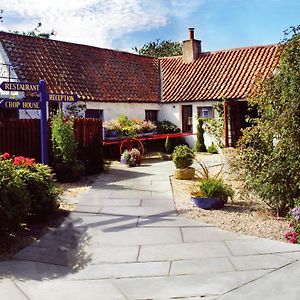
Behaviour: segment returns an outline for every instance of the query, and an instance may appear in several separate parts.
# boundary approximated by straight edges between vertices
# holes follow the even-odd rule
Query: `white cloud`
[[[125,36],[129,33],[133,32],[149,30],[165,26],[168,22],[169,18],[173,16],[182,16],[189,13],[191,9],[195,8],[196,3],[202,3],[203,0],[198,1],[194,0],[187,1],[175,0],[9,0],[2,3],[0,8],[4,11],[4,22],[0,25],[0,29],[5,30],[12,30],[25,31],[32,30],[40,21],[42,25],[41,31],[45,32],[53,30],[57,33],[55,39],[109,48],[113,47],[113,43]]]

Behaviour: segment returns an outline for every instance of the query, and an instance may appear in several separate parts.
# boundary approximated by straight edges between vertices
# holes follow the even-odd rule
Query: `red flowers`
[[[4,159],[5,160],[10,158],[10,154],[7,152],[2,155],[2,159]]]
[[[27,158],[22,156],[18,156],[13,159],[13,164],[18,166],[21,165],[25,166],[25,167],[33,165],[35,163],[35,159],[33,158]]]

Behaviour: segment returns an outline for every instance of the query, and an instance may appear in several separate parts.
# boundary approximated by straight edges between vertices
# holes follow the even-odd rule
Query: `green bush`
[[[42,218],[47,214],[51,213],[57,206],[58,191],[55,186],[52,170],[48,166],[40,164],[36,164],[33,159],[26,158],[21,156],[12,158],[6,153],[0,157],[0,237],[2,239],[9,235],[30,217],[35,217]]]
[[[300,74],[299,70],[300,62],[300,27],[296,28],[290,28],[289,32],[293,34],[291,38],[287,37],[286,41],[280,48],[282,51],[279,64],[274,72],[265,80],[257,81],[256,88],[251,99],[249,101],[250,106],[259,112],[259,118],[254,118],[250,119],[252,126],[243,131],[243,135],[239,145],[240,147],[240,166],[243,170],[245,174],[246,185],[250,190],[255,192],[277,215],[285,216],[294,205],[294,200],[300,197],[300,144],[299,139],[300,117],[300,95],[299,90]]]
[[[204,179],[203,179],[199,182],[198,189],[191,194],[194,196],[206,197],[208,198],[213,197],[221,199],[224,203],[227,203],[228,199],[229,198],[233,198],[234,194],[234,192],[232,188],[221,179],[208,178]]]
[[[172,147],[171,140],[168,136],[165,141],[165,151],[167,154],[171,154],[172,152]]]
[[[194,152],[188,146],[184,145],[180,145],[175,147],[172,157],[174,157],[172,159],[176,167],[177,168],[182,169],[187,168],[193,164],[194,156]]]
[[[55,185],[54,176],[53,172],[48,166],[41,164],[34,164],[27,167],[19,167],[19,175],[23,182],[25,183],[27,191],[29,192],[31,207],[30,214],[38,218],[42,218],[48,214],[51,214],[58,206],[57,199],[59,192]]]
[[[198,117],[197,132],[197,138],[195,146],[195,151],[198,152],[206,152],[206,147],[204,141],[204,134],[203,123],[204,125],[203,119],[199,118]]]
[[[68,119],[64,119],[62,114],[58,114],[53,116],[52,123],[52,135],[51,139],[52,141],[52,145],[53,155],[55,162],[61,162],[68,163],[72,164],[77,158],[77,145],[74,132],[73,125],[73,118]]]
[[[207,149],[207,152],[213,154],[217,154],[218,152],[218,151],[215,145],[214,144],[213,142]]]
[[[26,188],[26,185],[19,175],[19,173],[13,165],[10,159],[2,159],[0,155],[0,191],[1,189],[0,198],[0,237],[8,236],[11,232],[19,227],[21,222],[25,219],[30,210],[30,197],[29,193]]]
[[[178,133],[180,132],[180,128],[179,128],[173,123],[167,120],[162,120],[164,121],[156,121],[155,123],[157,127],[156,129],[157,133],[163,134],[164,133]]]

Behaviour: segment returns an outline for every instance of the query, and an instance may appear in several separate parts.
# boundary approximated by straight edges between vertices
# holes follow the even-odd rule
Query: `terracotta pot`
[[[214,197],[207,198],[201,197],[191,197],[192,200],[197,207],[208,210],[218,209],[224,207],[224,203],[221,199]]]
[[[183,169],[175,169],[174,174],[173,173],[174,178],[182,180],[190,180],[194,178],[195,174],[195,168],[191,167]]]

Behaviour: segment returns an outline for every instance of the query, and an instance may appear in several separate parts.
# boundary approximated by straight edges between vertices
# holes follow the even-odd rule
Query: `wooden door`
[[[182,132],[192,132],[192,113],[192,105],[183,105],[182,108]]]

